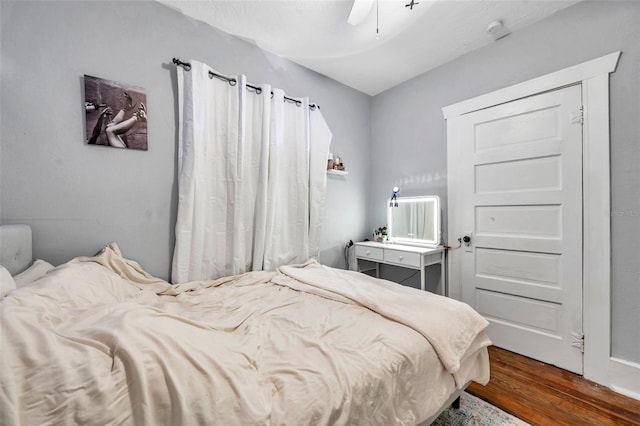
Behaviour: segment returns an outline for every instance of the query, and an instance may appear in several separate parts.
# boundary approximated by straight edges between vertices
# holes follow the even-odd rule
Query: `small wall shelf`
[[[328,169],[327,172],[328,175],[337,175],[344,176],[348,175],[348,172],[346,171],[336,170],[332,169]]]

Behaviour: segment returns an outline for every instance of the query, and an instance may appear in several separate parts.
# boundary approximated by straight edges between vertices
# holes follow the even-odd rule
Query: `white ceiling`
[[[346,23],[355,0],[157,0],[181,11],[187,15],[244,39],[266,50],[284,57],[370,95],[374,95],[471,51],[496,41],[485,31],[490,22],[500,19],[509,31],[515,32],[558,11],[583,0],[417,0],[418,4],[411,10],[404,6],[411,0],[379,0],[376,14],[376,1],[363,22],[356,26]],[[380,32],[380,37],[376,39],[376,27]]]

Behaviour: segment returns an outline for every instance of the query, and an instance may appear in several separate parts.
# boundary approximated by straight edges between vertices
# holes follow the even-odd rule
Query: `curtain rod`
[[[235,86],[237,84],[237,80],[234,78],[225,76],[214,72],[209,69],[209,76],[212,80],[214,77],[228,82],[231,86]],[[184,67],[186,71],[190,71],[191,67],[190,63],[182,61],[179,59],[174,57],[172,60],[173,64]],[[292,98],[284,95],[284,100],[294,103],[299,106],[303,103],[298,99]],[[261,88],[246,82],[246,86],[254,90],[258,95],[262,92]],[[321,107],[316,104],[310,103],[308,107],[312,110],[318,109]],[[271,92],[272,97],[274,92]]]

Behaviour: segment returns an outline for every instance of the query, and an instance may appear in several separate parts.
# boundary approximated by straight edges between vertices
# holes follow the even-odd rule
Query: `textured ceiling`
[[[381,0],[374,2],[370,12],[359,25],[354,26],[346,23],[355,0],[234,0],[228,1],[206,0],[157,0],[181,11],[187,15],[244,39],[268,51],[275,53],[370,95],[374,95],[471,51],[496,41],[485,31],[490,22],[500,19],[509,31],[514,32],[582,0],[419,0],[412,10],[404,5],[411,0]],[[376,27],[381,32],[376,38]]]

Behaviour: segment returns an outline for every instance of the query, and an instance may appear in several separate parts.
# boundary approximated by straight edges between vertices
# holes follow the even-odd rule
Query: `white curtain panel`
[[[259,94],[247,87],[245,76],[236,77],[237,84],[233,86],[221,79],[209,77],[209,71],[216,72],[206,65],[192,60],[190,72],[178,67],[179,122],[178,174],[179,196],[172,278],[173,282],[212,279],[253,270],[272,270],[283,264],[299,263],[318,256],[326,190],[326,161],[328,156],[331,133],[319,109],[310,110],[306,98],[300,100],[300,105],[285,101],[283,91],[263,84]]]

